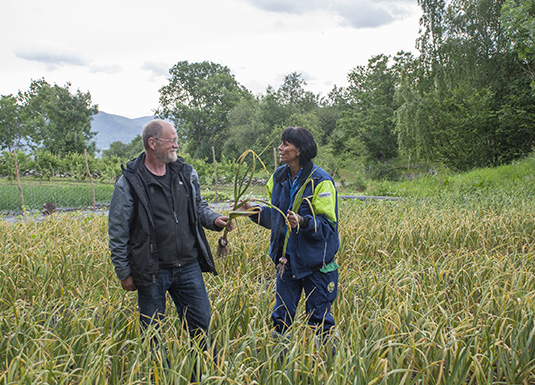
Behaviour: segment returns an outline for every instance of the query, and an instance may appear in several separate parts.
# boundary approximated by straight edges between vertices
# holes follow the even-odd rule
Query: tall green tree
[[[0,149],[8,149],[10,153],[13,149],[20,148],[23,137],[23,126],[20,119],[20,111],[21,107],[16,97],[12,95],[2,95],[0,98]]]
[[[346,88],[334,86],[327,96],[322,98],[319,103],[319,107],[317,110],[317,114],[319,122],[319,126],[320,136],[315,140],[322,145],[328,145],[330,141],[332,133],[335,131],[337,124],[343,112],[350,108],[349,95]]]
[[[399,73],[396,67],[389,64],[390,57],[385,55],[378,55],[369,59],[367,66],[358,66],[348,74],[349,84],[348,91],[350,107],[342,113],[338,122],[338,126],[333,137],[333,142],[340,156],[347,156],[360,160],[365,164],[382,162],[396,157],[398,148],[394,116],[398,106],[395,97],[396,87],[399,82]]]
[[[506,0],[503,6],[501,19],[505,28],[505,32],[508,36],[511,42],[513,50],[518,54],[520,59],[526,70],[530,75],[532,80],[531,86],[535,89],[535,0]]]
[[[426,160],[443,163],[456,169],[467,170],[472,168],[495,165],[511,160],[530,149],[535,142],[535,134],[525,129],[535,119],[531,107],[534,101],[529,89],[529,76],[522,70],[517,55],[511,51],[511,45],[502,25],[501,12],[504,0],[454,0],[450,1],[418,0],[424,11],[421,21],[422,32],[418,42],[421,56],[415,63],[420,67],[414,71],[419,77],[408,75],[401,83],[399,94],[402,104],[397,114],[397,124],[402,152],[416,160]]]
[[[90,92],[83,93],[79,90],[72,94],[70,90],[71,84],[69,83],[62,87],[56,84],[52,86],[43,79],[32,81],[29,90],[25,92],[19,92],[19,98],[23,106],[21,116],[23,123],[28,131],[28,137],[34,146],[57,155],[72,153],[82,154],[85,148],[92,155],[97,148],[92,138],[97,134],[91,131],[91,124],[92,116],[98,112],[97,106],[92,104]]]
[[[285,76],[282,85],[277,89],[269,86],[264,94],[252,99],[243,99],[230,113],[228,133],[223,150],[224,155],[228,158],[234,159],[247,149],[252,149],[257,153],[265,151],[262,158],[268,167],[274,166],[274,159],[272,153],[272,147],[278,147],[281,131],[288,126],[304,126],[311,130],[317,138],[321,138],[320,127],[318,116],[318,97],[305,89],[306,84],[301,74],[294,72]]]
[[[260,119],[260,101],[256,98],[252,99],[243,99],[230,113],[228,136],[223,147],[222,151],[227,159],[237,159],[245,150],[250,149],[259,154],[263,153],[262,158],[267,165],[272,165],[271,146],[274,142],[272,128]]]
[[[279,88],[268,87],[264,96],[260,98],[260,119],[273,129],[280,131],[284,128],[291,125],[304,125],[307,123],[300,120],[298,116],[303,116],[310,113],[315,113],[318,106],[318,97],[311,92],[305,89],[306,81],[302,78],[302,74],[294,72],[285,76],[283,82]],[[306,128],[312,129],[311,126]]]
[[[174,122],[178,130],[179,136],[186,144],[186,151],[199,158],[206,158],[211,157],[211,146],[218,148],[223,144],[229,121],[229,113],[244,98],[252,98],[252,94],[236,81],[229,68],[212,62],[190,63],[186,61],[180,61],[170,69],[169,83],[160,89],[159,107],[156,112],[160,117],[169,119]]]

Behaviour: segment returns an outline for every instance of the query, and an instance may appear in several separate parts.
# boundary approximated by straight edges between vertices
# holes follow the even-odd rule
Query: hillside
[[[92,131],[96,132],[94,139],[99,150],[109,148],[110,144],[116,141],[120,141],[124,143],[128,143],[138,135],[141,134],[142,129],[145,124],[154,119],[152,116],[148,116],[132,119],[121,116],[110,114],[104,112],[100,112],[93,117],[92,126]]]

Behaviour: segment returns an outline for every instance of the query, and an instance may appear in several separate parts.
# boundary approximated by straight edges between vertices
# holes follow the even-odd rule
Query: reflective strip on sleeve
[[[336,211],[336,202],[337,196],[335,187],[333,183],[329,180],[324,180],[317,185],[315,189],[313,198],[312,202],[314,209],[315,215],[323,214],[327,216],[329,220],[335,223],[337,222]]]
[[[271,200],[273,188],[274,183],[273,176],[271,176],[271,177],[267,183],[266,186],[266,188],[268,196],[269,202],[271,202]]]

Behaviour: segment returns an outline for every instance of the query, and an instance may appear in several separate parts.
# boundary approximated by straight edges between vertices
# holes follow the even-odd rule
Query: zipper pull
[[[175,220],[176,225],[177,224],[179,223],[178,218],[175,211],[173,211],[173,215]]]

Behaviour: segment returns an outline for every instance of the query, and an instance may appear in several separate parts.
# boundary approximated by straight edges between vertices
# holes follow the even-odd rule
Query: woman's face
[[[286,141],[282,141],[281,145],[278,147],[280,159],[281,163],[287,164],[295,162],[299,163],[300,149],[293,144]]]

